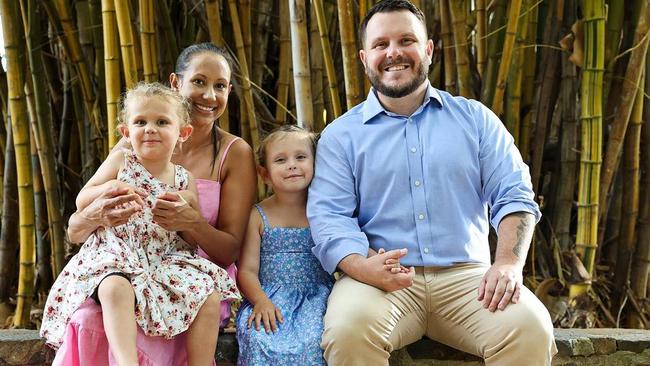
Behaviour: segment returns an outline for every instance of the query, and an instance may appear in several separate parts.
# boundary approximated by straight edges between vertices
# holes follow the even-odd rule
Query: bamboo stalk
[[[307,19],[306,8],[304,0],[288,0],[291,22],[291,37],[293,68],[293,76],[296,99],[297,117],[297,125],[312,130],[314,121],[312,100],[309,55],[309,46],[306,23]]]
[[[224,46],[222,31],[220,0],[205,0],[205,6],[211,42],[220,47]],[[227,132],[230,130],[229,115],[229,109],[226,104],[226,108],[219,119],[219,127],[223,130]]]
[[[495,9],[489,27],[488,52],[488,62],[484,74],[481,91],[481,101],[488,106],[492,103],[494,93],[499,61],[500,46],[502,45],[505,34],[502,29],[506,22],[506,0],[496,0],[495,5]]]
[[[23,328],[29,326],[29,317],[34,290],[34,257],[35,253],[34,230],[34,201],[32,181],[29,140],[29,128],[25,96],[23,88],[25,77],[23,73],[23,68],[25,64],[24,39],[22,39],[22,30],[21,19],[17,2],[9,0],[1,0],[0,5],[0,11],[2,15],[2,24],[5,48],[5,56],[7,67],[9,102],[16,160],[19,204],[20,241],[19,268],[19,278],[16,311],[13,322],[14,327]]]
[[[251,68],[254,62],[253,60],[252,47],[252,21],[251,0],[238,0],[239,6],[240,22],[244,49],[249,68],[247,71],[249,75],[252,75],[252,70]]]
[[[109,149],[112,149],[118,141],[117,126],[118,106],[120,95],[120,80],[121,82],[119,43],[118,39],[115,9],[113,0],[102,0],[102,21],[104,33],[103,39],[104,43],[104,56],[105,74],[106,96],[106,105],[107,113]]]
[[[286,108],[288,104],[289,84],[290,74],[289,70],[292,64],[291,57],[291,46],[290,29],[289,6],[288,2],[284,0],[279,0],[279,54],[277,88],[277,94],[278,106],[276,106],[275,120],[282,125],[286,119]]]
[[[541,50],[540,63],[539,82],[536,99],[531,112],[535,122],[534,139],[535,143],[532,147],[530,162],[531,179],[533,186],[535,192],[539,191],[544,148],[546,143],[548,128],[551,122],[559,90],[559,86],[560,82],[558,73],[556,71],[560,61],[560,54],[556,49],[546,48]],[[554,25],[554,23],[561,23],[563,18],[563,1],[559,1],[552,3],[547,13],[544,28],[550,30],[544,33],[544,43],[549,43],[555,40],[559,37],[559,31],[560,27]]]
[[[316,133],[322,131],[325,125],[324,114],[324,105],[323,96],[324,92],[323,81],[323,65],[322,48],[315,45],[320,44],[320,36],[316,19],[315,7],[313,4],[310,8],[309,39],[311,47],[310,48],[311,76],[311,88],[313,97],[312,102],[314,110],[314,122],[313,129]]]
[[[312,4],[316,13],[316,18],[318,23],[318,27],[320,35],[320,40],[327,78],[330,100],[334,118],[338,118],[341,114],[341,108],[338,89],[337,78],[330,46],[328,31],[325,19],[325,14],[322,0],[313,0]]]
[[[650,129],[647,124],[642,126],[641,130],[642,136],[641,140],[642,144],[641,151],[642,155],[640,160],[643,165],[641,169],[644,172],[641,177],[640,188],[640,198],[637,241],[636,245],[637,251],[634,256],[634,260],[631,277],[632,281],[631,286],[632,291],[640,298],[645,299],[648,293],[648,276],[650,272]],[[647,86],[650,85],[650,64],[646,57],[645,80],[645,87],[643,92],[647,92]],[[644,120],[647,121],[650,114],[650,104],[644,102]]]
[[[585,49],[584,67],[582,71],[581,94],[581,128],[582,139],[578,195],[578,217],[576,233],[576,251],[589,274],[593,276],[596,250],[598,245],[597,238],[599,200],[600,167],[602,136],[602,86],[604,70],[605,5],[603,0],[584,0],[585,27],[584,41]],[[578,283],[570,285],[569,296],[573,298],[584,293],[589,289],[591,281],[583,283]]]
[[[477,69],[480,76],[482,78],[484,74],[487,62],[487,25],[486,4],[486,0],[476,0],[476,14],[477,18],[476,39],[477,65]]]
[[[616,63],[612,61],[616,54],[618,54],[621,41],[621,33],[623,30],[623,24],[625,12],[625,1],[610,1],[608,4],[607,20],[606,24],[607,30],[605,42],[605,63],[606,69],[604,77],[604,102],[607,103],[613,76]]]
[[[134,45],[133,33],[131,24],[131,20],[129,0],[114,0],[114,5],[120,44],[124,78],[127,90],[134,87],[138,80],[138,76]]]
[[[50,236],[52,260],[47,262],[53,264],[51,269],[54,276],[58,276],[64,265],[64,254],[65,250],[63,221],[61,215],[61,200],[59,190],[59,183],[56,172],[56,165],[54,153],[55,145],[52,131],[54,130],[47,92],[42,81],[46,78],[41,48],[36,45],[42,44],[45,33],[41,28],[41,24],[36,12],[36,4],[33,0],[23,1],[21,3],[23,18],[23,23],[27,37],[27,53],[31,74],[31,83],[34,87],[34,118],[31,119],[33,135],[36,137],[35,144],[40,162],[39,171],[42,171],[43,186],[47,205],[47,214],[49,226],[48,230]]]
[[[156,47],[154,45],[156,41],[155,34],[154,11],[154,5],[152,0],[139,0],[140,39],[142,55],[143,73],[144,80],[147,82],[152,82],[157,80],[158,76],[155,69],[157,63],[155,51]]]
[[[253,81],[258,85],[262,85],[264,79],[267,60],[267,55],[269,42],[270,24],[270,15],[273,9],[273,1],[269,0],[257,0],[257,21],[255,32],[256,36],[254,40],[253,49],[256,50],[254,59],[252,75],[253,75]]]
[[[448,0],[448,6],[452,23],[455,55],[455,61],[457,69],[458,93],[462,96],[469,98],[474,98],[474,93],[471,86],[471,75],[469,66],[469,51],[467,39],[466,24],[466,5],[465,0]],[[522,0],[514,0],[516,2]]]
[[[234,0],[228,0],[229,7],[232,23],[234,36],[239,60],[242,84],[243,101],[245,104],[246,116],[245,120],[248,124],[248,130],[253,148],[256,151],[259,145],[259,135],[257,123],[254,111],[254,106],[248,71],[248,65],[245,52],[239,19],[236,1]],[[244,124],[241,129],[245,129]]]
[[[48,15],[52,23],[56,24],[60,24],[61,29],[64,33],[64,48],[69,58],[74,66],[79,78],[86,112],[98,135],[101,136],[102,132],[97,119],[97,114],[95,108],[95,95],[90,76],[89,68],[86,62],[82,56],[79,40],[76,36],[77,31],[71,18],[68,3],[64,0],[48,0],[42,3],[48,10]]]
[[[41,173],[41,167],[34,136],[32,133],[31,146],[32,176],[34,177],[33,186],[34,184],[35,220],[36,270],[36,281],[37,286],[36,291],[39,295],[47,295],[48,292],[53,282],[50,242],[47,240],[48,236],[48,214],[46,194],[44,190],[44,184]]]
[[[575,104],[578,93],[577,74],[576,67],[564,56],[561,61],[562,69],[562,82],[560,88],[560,105],[562,117],[561,126],[559,175],[554,207],[552,212],[553,226],[561,251],[568,252],[573,244],[571,232],[572,210],[574,202],[576,183],[576,176],[578,165],[578,111]]]
[[[9,118],[7,118],[7,126],[6,141],[4,153],[5,159],[3,183],[2,229],[0,232],[0,304],[8,305],[10,298],[14,296],[13,292],[16,266],[16,253],[18,248],[19,238],[19,227],[18,216],[14,213],[19,212],[16,164],[11,125]]]
[[[458,94],[456,71],[455,64],[456,66],[456,57],[454,43],[452,36],[450,22],[451,24],[451,17],[449,9],[449,0],[440,0],[439,5],[440,6],[441,30],[440,35],[442,39],[445,79],[445,90],[454,95]]]
[[[600,202],[607,203],[614,174],[619,164],[621,151],[632,109],[642,71],[641,65],[644,65],[646,55],[647,55],[649,37],[647,36],[650,26],[650,8],[647,1],[643,0],[639,19],[636,27],[634,39],[635,48],[631,52],[629,63],[626,71],[618,105],[617,112],[611,125],[608,137],[606,150],[603,163],[600,191]],[[606,216],[606,207],[603,207],[599,217],[603,221]]]
[[[523,57],[523,50],[522,46],[526,38],[527,32],[527,17],[519,17],[514,48],[512,54],[511,66],[508,72],[507,81],[508,87],[506,91],[506,100],[505,123],[507,128],[514,137],[515,144],[520,147],[521,101],[523,74],[525,60]]]
[[[161,21],[159,25],[162,31],[160,35],[164,41],[160,43],[166,45],[160,50],[166,50],[166,57],[162,57],[163,63],[161,65],[160,69],[164,76],[174,71],[174,63],[173,59],[179,54],[178,44],[174,30],[171,21],[171,16],[166,1],[158,1],[156,2],[158,13],[157,19]],[[166,66],[169,62],[170,66]]]
[[[347,106],[348,110],[362,101],[361,91],[359,87],[359,80],[357,66],[357,59],[355,34],[353,21],[354,17],[352,5],[348,0],[337,0],[342,54]]]
[[[515,41],[515,37],[517,33],[518,19],[521,8],[522,0],[513,0],[510,1],[506,31],[501,60],[498,71],[495,92],[491,107],[495,114],[500,115],[503,109],[503,98],[505,90],[506,78],[509,70],[513,52],[513,46]]]
[[[643,122],[644,88],[645,79],[641,77],[625,140],[623,161],[624,175],[623,179],[626,183],[623,189],[623,220],[621,224],[621,236],[618,247],[618,253],[616,265],[615,280],[618,289],[626,287],[628,279],[636,296],[645,297],[645,288],[647,284],[647,273],[645,280],[630,276],[630,271],[637,271],[640,255],[649,254],[641,252],[642,247],[637,247],[637,232],[636,227],[640,204],[639,200],[640,184],[641,131]],[[628,327],[640,328],[640,314],[634,312],[628,319]]]
[[[528,20],[526,42],[526,47],[523,51],[524,59],[524,74],[522,82],[522,110],[526,111],[522,119],[519,140],[519,149],[525,161],[528,161],[528,157],[530,149],[530,138],[532,127],[532,115],[531,111],[534,100],[535,86],[535,78],[536,58],[535,47],[538,21],[538,7],[536,6],[529,11],[527,18]]]

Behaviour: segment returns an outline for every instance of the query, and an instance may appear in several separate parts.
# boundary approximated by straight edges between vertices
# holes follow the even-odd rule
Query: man
[[[359,55],[373,87],[366,101],[353,108],[324,130],[317,149],[315,176],[309,191],[308,215],[315,243],[313,251],[328,272],[338,269],[344,274],[336,283],[329,299],[322,345],[329,365],[387,365],[390,352],[426,336],[464,351],[483,357],[487,365],[549,365],[556,351],[551,320],[544,306],[522,283],[522,271],[535,224],[541,215],[535,202],[528,170],[508,133],[495,115],[482,104],[433,89],[427,78],[434,46],[428,38],[423,13],[406,0],[386,0],[370,9],[360,27],[362,48]],[[499,237],[494,262],[490,265],[488,234],[490,224],[496,228]],[[407,266],[408,270],[391,269],[386,263]],[[381,253],[368,257],[369,247]]]

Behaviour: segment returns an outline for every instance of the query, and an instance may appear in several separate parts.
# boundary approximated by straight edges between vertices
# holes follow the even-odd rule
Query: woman
[[[228,267],[229,274],[234,278],[235,270],[233,263],[237,257],[246,228],[248,215],[255,199],[256,174],[252,149],[241,139],[218,128],[216,121],[224,111],[232,87],[230,83],[231,67],[223,50],[209,43],[188,46],[178,57],[175,72],[170,75],[170,86],[189,100],[192,106],[192,119],[193,133],[174,156],[172,162],[183,166],[195,176],[199,198],[187,192],[171,193],[160,196],[153,208],[154,218],[159,225],[168,230],[183,232],[188,241],[199,246],[199,253],[223,267]],[[66,333],[64,344],[58,351],[54,364],[73,365],[104,365],[113,363],[101,322],[101,309],[91,301],[74,314]],[[113,181],[106,184],[103,195],[85,209],[72,215],[69,222],[68,235],[72,242],[83,242],[96,228],[120,225],[128,220],[134,209],[122,203],[139,200],[132,187]],[[186,357],[182,335],[171,341],[156,337],[147,337],[140,330],[137,337],[139,365],[186,365]],[[222,304],[222,320],[228,320],[229,304]]]

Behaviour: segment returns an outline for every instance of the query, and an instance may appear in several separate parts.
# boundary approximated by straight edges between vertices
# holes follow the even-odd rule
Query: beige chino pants
[[[517,304],[509,304],[504,311],[488,312],[477,299],[478,286],[489,266],[475,263],[458,265],[451,267],[417,267],[413,286],[406,289],[388,293],[345,276],[341,277],[335,284],[328,301],[321,346],[328,364],[332,366],[387,365],[391,350],[401,348],[425,336],[458,349],[484,358],[487,366],[532,365],[550,365],[553,356],[557,351],[553,336],[553,325],[546,309],[530,290],[522,286],[520,300]]]

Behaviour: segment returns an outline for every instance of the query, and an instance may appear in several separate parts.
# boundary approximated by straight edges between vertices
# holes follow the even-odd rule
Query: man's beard
[[[411,81],[401,86],[390,86],[382,83],[380,75],[366,65],[366,71],[370,82],[374,89],[375,89],[380,93],[391,98],[400,98],[410,94],[414,91],[427,79],[429,64],[427,63],[428,59],[424,58],[418,65],[415,75]],[[380,69],[384,69],[392,65],[404,63],[409,60],[399,57],[393,61],[385,63],[380,66]],[[410,65],[412,65],[412,62],[406,62]]]

